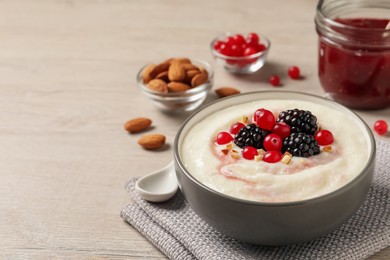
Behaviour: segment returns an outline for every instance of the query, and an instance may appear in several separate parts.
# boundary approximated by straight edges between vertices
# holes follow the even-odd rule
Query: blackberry
[[[317,118],[310,111],[295,109],[291,109],[293,110],[289,110],[283,111],[281,112],[278,117],[277,122],[283,122],[290,126],[291,128],[291,133],[295,133],[302,132],[313,135],[317,130],[318,126],[317,125]]]
[[[237,134],[234,139],[234,143],[241,148],[243,148],[247,146],[251,146],[257,149],[263,148],[263,140],[265,137],[269,132],[269,131],[259,128],[257,125],[253,124],[248,124],[248,125],[240,129],[240,130]]]
[[[294,156],[303,157],[307,157],[315,155],[320,153],[320,148],[315,139],[313,135],[309,135],[304,133],[292,133],[291,135],[287,137],[283,140],[283,144],[282,151],[291,153]]]

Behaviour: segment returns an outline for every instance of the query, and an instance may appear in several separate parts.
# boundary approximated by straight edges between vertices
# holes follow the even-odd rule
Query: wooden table
[[[2,0],[0,4],[0,190],[0,259],[47,259],[52,258],[83,259],[165,259],[164,255],[119,217],[120,210],[131,200],[123,185],[130,177],[143,175],[168,163],[172,158],[173,137],[186,116],[171,116],[158,112],[136,87],[135,76],[141,65],[175,56],[184,56],[210,61],[215,69],[215,88],[222,86],[235,86],[243,92],[272,89],[266,80],[273,72],[282,75],[283,89],[322,94],[317,75],[317,36],[314,28],[315,0],[233,1],[190,1],[168,0],[164,1],[100,0]],[[209,51],[209,43],[212,37],[225,31],[242,32],[262,32],[272,40],[272,46],[267,65],[257,76],[237,77],[230,75],[214,64]],[[123,122],[138,116],[152,117],[154,128],[151,132],[166,134],[168,147],[164,151],[152,152],[141,149],[136,143],[140,135],[129,135],[123,129]],[[359,112],[370,126],[378,118],[390,119],[390,109],[381,111]],[[294,81],[286,77],[286,69],[291,65],[299,65],[305,80]],[[390,248],[374,255],[371,259],[389,259]],[[216,99],[213,92],[208,100]]]

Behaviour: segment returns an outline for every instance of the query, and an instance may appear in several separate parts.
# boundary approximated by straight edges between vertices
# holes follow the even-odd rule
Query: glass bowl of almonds
[[[171,58],[159,63],[153,63],[147,64],[141,68],[137,75],[137,82],[140,89],[152,102],[158,109],[164,112],[184,112],[191,111],[199,107],[205,100],[213,84],[213,79],[214,73],[208,62],[193,59],[183,58]]]

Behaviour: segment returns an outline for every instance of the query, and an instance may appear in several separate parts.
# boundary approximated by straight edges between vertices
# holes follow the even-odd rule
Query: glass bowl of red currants
[[[239,74],[249,74],[258,71],[264,64],[270,48],[270,41],[263,35],[252,32],[246,35],[245,37],[241,34],[226,33],[218,36],[213,39],[210,45],[212,54],[217,62],[221,63],[228,72]]]

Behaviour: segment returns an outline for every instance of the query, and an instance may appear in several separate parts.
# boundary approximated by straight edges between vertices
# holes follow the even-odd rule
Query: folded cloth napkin
[[[180,191],[169,201],[162,203],[150,203],[141,199],[136,192],[134,187],[135,179],[131,179],[126,185],[126,188],[133,198],[133,202],[122,210],[121,217],[136,229],[171,259],[286,259],[363,259],[390,245],[390,144],[382,141],[377,141],[377,156],[373,184],[364,203],[352,218],[339,228],[333,232],[320,238],[307,243],[294,245],[275,247],[268,247],[245,243],[236,240],[223,235],[211,227],[196,214],[185,201]]]

